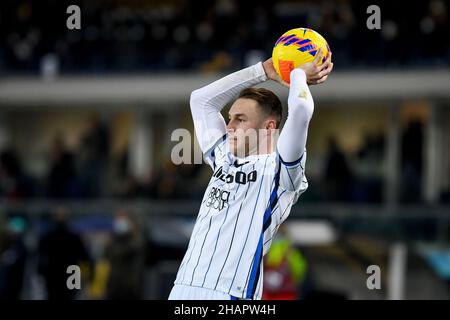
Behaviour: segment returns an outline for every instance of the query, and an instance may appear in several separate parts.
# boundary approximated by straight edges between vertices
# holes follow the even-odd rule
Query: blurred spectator
[[[364,140],[362,144],[357,152],[357,156],[359,160],[367,160],[378,161],[382,160],[384,150],[385,146],[385,137],[384,132],[385,131],[381,130],[373,134],[368,134],[370,133],[364,135]]]
[[[27,250],[23,238],[26,227],[26,222],[24,218],[20,217],[13,217],[8,220],[6,231],[0,230],[0,299],[12,299],[17,300],[21,298],[21,294],[24,281],[25,266],[27,258]]]
[[[345,155],[334,138],[330,136],[328,146],[328,150],[325,162],[325,180],[327,193],[329,201],[346,201],[350,200],[352,180],[352,174]]]
[[[6,150],[0,153],[0,195],[5,198],[9,200],[14,200],[18,199],[32,195],[32,182],[30,178],[25,174],[22,168],[21,162],[17,154],[12,150]]]
[[[74,156],[71,152],[67,150],[60,135],[57,135],[54,140],[52,148],[51,163],[49,173],[47,179],[47,195],[52,198],[66,198],[74,196],[77,192],[76,181],[76,172]]]
[[[90,119],[88,129],[81,142],[82,146],[82,151],[87,161],[104,160],[108,158],[109,154],[109,131],[105,124],[104,124],[96,114]]]
[[[403,132],[401,141],[402,145],[401,150],[401,179],[402,179],[400,195],[402,201],[407,202],[414,202],[421,201],[423,157],[423,125],[421,121],[417,120],[409,122]]]
[[[294,247],[286,231],[285,226],[281,226],[265,258],[265,267],[264,283],[263,300],[296,300],[300,298],[300,293],[298,289],[302,280],[305,275],[307,267],[307,263],[300,251]]]
[[[81,159],[80,177],[81,181],[81,188],[83,191],[83,195],[89,197],[101,196],[101,187],[106,178],[107,161],[109,157],[110,145],[110,138],[109,131],[106,125],[102,123],[97,115],[94,115],[90,121],[88,129],[86,133],[82,138],[81,142],[81,146],[79,151]]]
[[[126,210],[120,210],[115,214],[113,224],[113,233],[111,242],[107,247],[105,253],[105,257],[109,264],[110,268],[110,272],[107,287],[107,299],[141,299],[143,294],[143,284],[145,265],[145,249],[143,235],[141,230]]]
[[[49,231],[42,236],[39,242],[38,251],[38,271],[44,278],[47,291],[47,298],[50,300],[71,300],[76,298],[77,290],[71,290],[67,288],[67,277],[68,279],[67,268],[71,265],[76,265],[80,267],[82,271],[87,271],[85,267],[89,264],[89,255],[80,235],[71,230],[68,224],[68,214],[66,208],[60,208],[55,211],[51,218],[51,225]]]
[[[359,149],[355,153],[355,163],[360,168],[370,168],[363,174],[354,174],[351,199],[353,202],[366,203],[381,203],[383,200],[383,195],[384,181],[383,177],[376,173],[381,170],[385,148],[385,135],[382,129],[380,131],[373,133],[367,133],[364,135],[364,139]]]

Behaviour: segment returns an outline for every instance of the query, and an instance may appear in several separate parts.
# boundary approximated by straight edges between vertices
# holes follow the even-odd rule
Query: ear
[[[272,129],[276,129],[276,121],[274,119],[270,119],[266,121],[266,123],[265,128],[269,130],[269,129],[274,130]]]

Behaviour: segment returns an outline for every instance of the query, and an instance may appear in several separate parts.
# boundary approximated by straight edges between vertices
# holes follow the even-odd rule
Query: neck
[[[258,147],[255,148],[251,150],[250,151],[248,155],[260,155],[269,154],[273,152],[275,143],[273,138],[269,136],[265,139],[264,139],[258,143]]]

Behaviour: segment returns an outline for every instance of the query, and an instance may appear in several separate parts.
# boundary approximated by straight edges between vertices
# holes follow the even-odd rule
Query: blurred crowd
[[[145,176],[136,176],[130,171],[128,149],[114,156],[111,151],[111,132],[107,123],[94,116],[90,121],[90,125],[86,132],[82,134],[77,149],[68,149],[61,134],[56,136],[49,148],[50,152],[45,163],[46,173],[42,176],[32,175],[23,164],[22,157],[11,148],[0,151],[0,199],[12,202],[23,199],[99,199],[103,198],[128,199],[187,199],[200,200],[210,176],[210,167],[202,164],[187,164],[175,165],[169,158],[155,164]],[[310,182],[309,191],[303,195],[303,202],[327,202],[380,203],[384,202],[385,178],[383,172],[383,164],[385,160],[385,132],[366,133],[359,148],[350,152],[344,149],[336,137],[330,136],[324,152],[312,161],[319,161],[321,169],[318,174],[309,174],[307,178]],[[399,201],[403,203],[417,203],[423,201],[424,171],[423,151],[424,125],[421,120],[411,120],[402,130],[401,136]],[[448,190],[442,190],[441,201],[448,202]]]
[[[307,26],[316,30],[325,36],[333,52],[336,68],[424,66],[450,66],[449,5],[445,0],[419,0],[400,5],[390,1],[377,1],[381,9],[382,30],[367,30],[366,23],[369,15],[366,11],[371,2],[354,0],[328,1],[251,0],[247,1],[228,0],[200,1],[187,0],[117,1],[109,0],[95,1],[79,0],[75,1],[53,0],[2,0],[0,14],[0,73],[36,72],[49,67],[59,69],[64,73],[89,73],[192,70],[205,72],[233,70],[270,56],[274,42],[279,36],[289,29]],[[81,7],[81,30],[68,30],[66,26],[67,6],[76,3]]]
[[[40,299],[61,300],[84,299],[141,299],[144,294],[144,276],[146,265],[147,250],[144,237],[145,233],[138,218],[122,208],[113,215],[105,218],[106,223],[95,232],[105,234],[104,240],[93,241],[93,228],[87,226],[77,227],[67,208],[56,208],[50,215],[39,220],[35,226],[25,217],[20,215],[11,215],[0,220],[0,299]],[[69,266],[76,266],[79,272],[73,275],[81,285],[76,290],[68,285],[71,274]],[[30,241],[30,237],[37,240]]]
[[[108,125],[97,117],[93,116],[87,130],[81,137],[77,148],[73,149],[68,147],[62,134],[55,136],[49,148],[50,152],[45,162],[46,172],[43,176],[34,176],[30,174],[23,164],[23,158],[11,147],[0,152],[0,199],[11,201],[33,198],[48,199],[82,199],[111,197],[120,198],[134,198],[138,197],[154,199],[181,198],[196,198],[201,197],[202,182],[197,179],[203,172],[203,165],[174,165],[169,158],[158,167],[154,168],[147,177],[137,177],[130,173],[128,162],[128,150],[117,156],[111,155],[111,134]]]
[[[4,149],[0,155],[0,193],[4,199],[15,200],[30,197],[67,198],[80,197],[91,197],[100,196],[101,186],[105,181],[104,175],[109,154],[109,133],[96,116],[90,122],[90,127],[81,140],[79,150],[69,150],[65,144],[64,138],[59,135],[55,136],[51,146],[49,146],[50,152],[47,162],[47,172],[45,177],[41,179],[34,177],[27,173],[19,156],[13,148]]]
[[[0,217],[0,300],[33,299],[65,300],[86,299],[131,300],[152,298],[165,299],[169,293],[164,291],[164,287],[172,287],[172,277],[166,283],[149,278],[149,271],[162,260],[169,259],[181,260],[185,248],[169,247],[155,243],[140,217],[122,209],[96,223],[89,222],[89,218],[75,217],[66,207],[58,207],[49,215],[45,215],[33,222],[25,216],[15,214]],[[264,263],[266,271],[264,296],[265,300],[295,300],[308,298],[312,286],[307,260],[283,227],[273,241],[271,249]],[[152,288],[156,292],[151,295],[151,287],[158,283],[161,288]],[[73,282],[78,282],[79,286],[74,288],[69,285]]]

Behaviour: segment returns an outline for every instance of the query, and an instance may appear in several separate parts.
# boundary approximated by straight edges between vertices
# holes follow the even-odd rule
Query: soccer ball
[[[276,71],[283,81],[290,83],[290,72],[294,69],[305,63],[312,61],[318,55],[319,48],[323,47],[323,59],[319,63],[320,66],[325,61],[330,50],[326,40],[318,33],[312,29],[304,28],[297,28],[288,31],[281,36],[276,42],[273,49],[272,56],[273,63]]]

